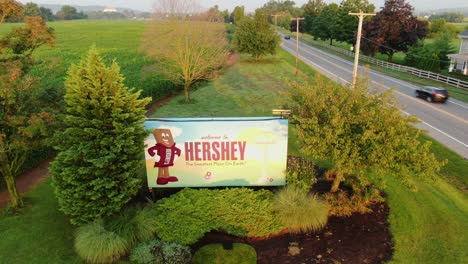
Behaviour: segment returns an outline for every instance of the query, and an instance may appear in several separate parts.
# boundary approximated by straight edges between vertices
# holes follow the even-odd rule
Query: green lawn
[[[6,215],[0,216],[0,263],[81,263],[80,259],[75,254],[73,248],[74,227],[70,224],[68,219],[58,209],[58,204],[53,193],[53,189],[50,185],[50,178],[25,196],[26,206],[18,215]]]
[[[434,182],[428,182],[414,179],[414,185],[419,190],[415,193],[392,178],[387,181],[386,191],[390,208],[390,221],[395,243],[394,262],[403,263],[468,263],[466,247],[468,243],[468,203],[466,192],[468,163],[438,143],[433,149],[438,157],[450,159],[448,166],[442,170],[441,177]],[[240,62],[225,70],[224,74],[217,79],[200,86],[190,94],[195,101],[191,104],[180,104],[182,97],[175,98],[168,104],[160,108],[153,116],[158,117],[262,116],[271,114],[271,109],[282,107],[286,101],[284,93],[290,81],[295,79],[294,72],[294,57],[281,50],[278,55],[257,63],[242,56]],[[16,216],[0,215],[0,263],[80,263],[73,251],[73,228],[58,209],[49,180],[27,194],[28,207]],[[122,22],[103,22],[102,27],[98,22],[69,22],[76,25],[68,30],[78,37],[82,28],[89,23],[89,31],[93,23],[99,27],[115,28],[114,34],[120,34],[116,27],[125,28],[126,24]],[[299,154],[296,134],[291,124],[289,154]],[[299,80],[303,80],[314,76],[314,72],[306,64],[300,64],[301,72]],[[112,50],[115,45],[127,45],[122,43],[106,47],[103,43],[113,44],[112,41],[100,40],[101,48],[108,54],[118,54],[119,50]],[[65,41],[59,52],[72,51],[68,46],[74,43]],[[140,22],[128,22],[128,35],[134,25],[134,31],[142,30],[135,25]],[[142,67],[131,68],[132,61],[122,62],[131,69],[141,71]],[[82,52],[77,52],[76,57],[63,54],[56,57],[78,58]],[[58,22],[56,27],[65,30],[67,22],[62,25]],[[82,48],[75,47],[84,52],[88,46],[85,42]],[[139,76],[142,72],[135,72],[132,76]],[[119,58],[130,58],[122,53]],[[137,51],[128,44],[127,49]],[[123,41],[116,37],[115,42]],[[133,45],[139,44],[135,39]]]
[[[439,159],[448,159],[449,163],[441,172],[441,177],[434,182],[412,179],[417,191],[413,191],[394,179],[388,179],[386,190],[390,207],[390,221],[395,243],[394,263],[464,263],[468,262],[465,247],[468,243],[468,234],[463,230],[468,230],[468,201],[465,192],[467,181],[468,162],[439,143],[435,141],[433,149]],[[181,98],[176,99],[156,112],[153,117],[227,116],[244,116],[268,114],[270,108],[281,103],[268,95],[277,91],[270,88],[276,85],[277,76],[283,76],[282,71],[287,68],[285,64],[274,68],[269,64],[259,65],[242,61],[227,71],[223,77],[192,93],[197,102],[190,105],[183,105],[179,103]],[[290,128],[290,139],[289,154],[299,154],[294,129]],[[271,76],[271,83],[266,82],[261,76]],[[433,140],[425,136],[422,140]],[[280,53],[281,57],[290,55]],[[252,106],[252,98],[256,99]],[[253,97],[245,96],[251,93]],[[237,78],[237,82],[231,82]]]
[[[153,68],[153,61],[145,57],[143,53],[139,51],[141,37],[144,32],[145,21],[131,21],[127,20],[117,21],[108,21],[77,20],[73,21],[48,22],[47,25],[53,28],[56,36],[56,42],[53,48],[45,46],[35,51],[34,56],[38,64],[33,67],[31,74],[41,79],[41,87],[55,91],[59,91],[63,88],[67,70],[72,63],[77,63],[86,53],[91,46],[95,45],[103,57],[108,65],[115,59],[121,68],[121,72],[125,77],[125,83],[128,87],[132,87],[143,90],[143,95],[157,98],[165,94],[153,94],[157,92],[158,88],[167,84],[159,79],[161,77],[147,70]],[[0,35],[12,28],[21,24],[4,24],[0,29]]]
[[[389,76],[412,83],[419,85],[438,86],[444,87],[446,89],[450,92],[451,97],[468,103],[468,90],[454,87],[454,86],[439,82],[434,81],[427,79],[418,77],[407,73],[395,71],[372,64],[364,61],[360,61],[360,65],[367,65],[371,69],[376,71],[381,72]],[[334,55],[350,61],[354,61],[352,57],[344,55],[333,50],[331,50],[321,46],[314,46],[317,48],[325,51]],[[308,39],[312,38],[306,34],[304,34],[303,38],[307,42]],[[312,43],[308,43],[312,45]]]
[[[450,93],[453,98],[466,102],[468,102],[468,91],[464,89],[457,88],[453,86],[423,78],[418,77],[407,73],[399,72],[388,69],[362,61],[360,61],[360,64],[365,65],[372,69],[383,73],[389,76],[397,78],[412,83],[419,85],[440,86],[446,88]],[[328,49],[320,46],[315,46],[316,48],[324,50],[330,53],[350,61],[354,61],[352,57],[344,55],[333,50]],[[403,63],[404,58],[404,54],[400,52],[394,55],[394,62]],[[345,43],[339,42],[334,42],[334,46],[339,47],[346,50],[349,50],[350,45]],[[382,54],[378,54],[373,57],[387,62],[387,56]],[[452,43],[456,49],[459,49],[460,41],[459,39],[454,39]],[[305,34],[301,34],[301,38],[306,41],[312,39],[311,35]],[[291,33],[285,29],[277,28],[284,33],[289,34]],[[328,41],[318,41],[329,45]],[[429,40],[424,40],[430,42],[434,40],[430,39],[427,39]],[[309,42],[310,45],[314,45],[313,44]],[[290,34],[295,35],[295,33]]]

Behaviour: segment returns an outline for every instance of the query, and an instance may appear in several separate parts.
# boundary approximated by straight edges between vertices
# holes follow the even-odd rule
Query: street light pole
[[[355,48],[355,54],[354,63],[353,74],[352,87],[354,90],[354,88],[356,84],[358,65],[359,61],[360,43],[362,32],[362,28],[363,20],[365,16],[374,16],[377,14],[373,13],[363,13],[360,9],[360,13],[349,13],[349,15],[354,15],[359,16],[359,21],[358,30]]]
[[[296,70],[295,75],[297,78],[298,74],[298,65],[299,47],[299,22],[300,20],[304,20],[304,18],[296,17],[298,18],[293,18],[290,20],[296,20]]]

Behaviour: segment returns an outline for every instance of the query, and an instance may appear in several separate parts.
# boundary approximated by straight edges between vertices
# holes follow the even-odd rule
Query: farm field
[[[418,191],[412,191],[394,179],[388,179],[386,191],[390,208],[390,225],[395,244],[393,263],[467,263],[468,257],[465,248],[468,243],[468,234],[463,230],[468,230],[468,200],[466,190],[468,181],[466,173],[468,169],[468,162],[439,144],[434,142],[434,150],[439,159],[447,158],[449,162],[435,181],[422,182],[413,178],[413,183]],[[200,117],[223,116],[269,116],[272,108],[280,108],[286,103],[285,94],[289,84],[294,78],[294,57],[282,51],[276,55],[259,62],[250,61],[248,57],[241,56],[236,64],[226,69],[220,77],[212,81],[201,84],[192,92],[191,96],[194,102],[190,104],[181,104],[182,96],[176,97],[154,113],[153,117]],[[63,80],[66,70],[71,63],[77,62],[91,45],[95,44],[109,62],[114,57],[120,65],[125,76],[127,85],[149,90],[159,84],[159,78],[150,76],[145,68],[153,63],[138,52],[139,41],[144,29],[144,22],[124,21],[105,22],[80,21],[49,23],[56,29],[57,45],[56,49],[44,48],[38,51],[37,58],[44,61],[34,72],[39,76],[44,76],[46,71],[51,71],[48,78],[42,82],[42,86],[60,89],[63,85]],[[49,179],[26,195],[27,207],[18,215],[0,214],[0,263],[81,263],[73,250],[73,239],[74,227],[70,225],[68,219],[59,210]],[[298,146],[292,124],[290,130],[289,154],[299,155]],[[316,72],[301,62],[300,67],[301,71],[300,80],[314,77]]]
[[[161,80],[160,76],[151,72],[153,61],[144,56],[139,50],[141,37],[144,31],[145,21],[107,21],[76,20],[70,21],[50,22],[46,24],[54,29],[56,37],[55,47],[43,46],[34,53],[35,60],[41,62],[32,69],[31,74],[41,78],[41,87],[52,92],[62,92],[64,79],[71,64],[76,63],[84,56],[89,48],[94,45],[104,58],[107,64],[114,60],[118,63],[121,69],[121,73],[125,76],[125,83],[128,87],[132,87],[143,91],[142,95],[157,98],[165,95],[157,92],[160,87],[166,87],[172,92],[173,85]],[[9,30],[9,28],[17,26],[17,24],[5,24],[0,29],[0,34]]]

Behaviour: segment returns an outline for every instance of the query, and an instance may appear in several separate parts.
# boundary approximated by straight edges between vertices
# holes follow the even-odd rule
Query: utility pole
[[[296,18],[291,18],[292,22],[294,20],[296,20],[296,70],[295,74],[297,78],[298,75],[298,65],[299,47],[299,22],[300,20],[304,20],[304,18],[298,17]]]
[[[359,61],[360,43],[362,32],[362,28],[363,20],[365,16],[374,16],[377,14],[373,13],[363,13],[361,9],[359,13],[349,13],[349,15],[354,15],[359,16],[359,21],[358,30],[355,48],[355,54],[354,65],[353,74],[352,87],[354,90],[354,88],[356,84],[358,65]]]
[[[278,12],[280,13],[273,14],[270,16],[274,17],[275,25],[276,27],[277,25],[277,18],[281,16],[285,16],[286,14],[283,12]]]
[[[277,25],[277,20],[278,16],[283,16],[280,14],[273,14],[270,16],[274,17],[275,25],[276,27]]]

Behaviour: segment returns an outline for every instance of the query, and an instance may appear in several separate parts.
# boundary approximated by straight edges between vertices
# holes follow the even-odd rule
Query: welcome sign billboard
[[[191,118],[149,119],[145,121],[145,129],[152,131],[145,142],[145,155],[148,184],[150,188],[230,186],[276,186],[285,185],[285,177],[287,157],[288,119],[266,117],[264,118]]]

